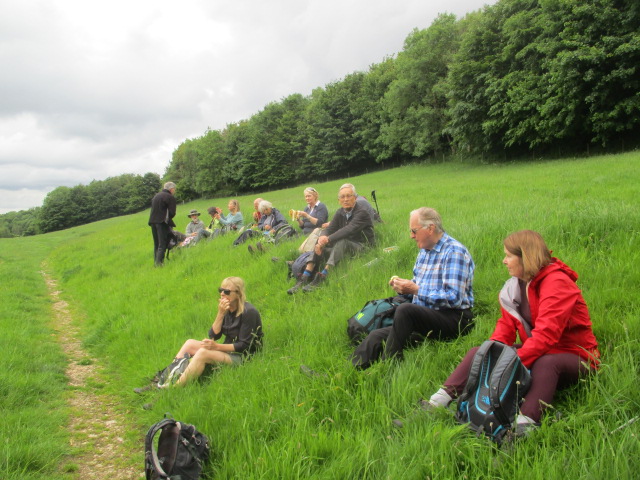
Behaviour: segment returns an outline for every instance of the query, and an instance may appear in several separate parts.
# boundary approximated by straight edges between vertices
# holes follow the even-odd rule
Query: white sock
[[[534,420],[527,416],[520,414],[518,414],[516,418],[516,424],[518,424],[525,425],[530,424],[534,425],[536,423]]]
[[[435,407],[442,407],[447,408],[453,400],[451,396],[442,388],[441,388],[430,397],[429,403]]]

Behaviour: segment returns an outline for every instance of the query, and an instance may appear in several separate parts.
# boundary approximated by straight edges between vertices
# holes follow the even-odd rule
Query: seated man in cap
[[[201,213],[194,209],[195,210],[191,210],[188,216],[191,220],[187,225],[185,233],[187,237],[180,246],[186,246],[195,244],[197,241],[201,232],[205,230],[205,225],[200,218]]]

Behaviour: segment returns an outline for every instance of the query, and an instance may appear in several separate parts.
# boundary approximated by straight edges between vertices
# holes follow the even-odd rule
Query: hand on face
[[[230,307],[230,302],[229,298],[225,296],[221,296],[219,300],[218,309],[219,313],[225,314],[229,311]]]

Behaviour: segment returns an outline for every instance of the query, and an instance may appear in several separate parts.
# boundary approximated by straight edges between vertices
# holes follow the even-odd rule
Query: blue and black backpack
[[[462,394],[458,399],[456,415],[456,419],[462,424],[466,424],[479,435],[483,434],[488,436],[499,444],[507,432],[511,429],[521,403],[531,384],[530,372],[521,362],[514,348],[498,342],[489,340],[484,342],[474,356],[467,382]]]

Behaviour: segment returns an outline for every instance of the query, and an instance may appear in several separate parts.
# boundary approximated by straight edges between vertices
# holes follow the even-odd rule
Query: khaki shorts
[[[243,360],[243,355],[239,353],[231,352],[233,353],[228,353],[231,359],[233,367],[234,366],[238,366],[242,365],[244,358]]]

